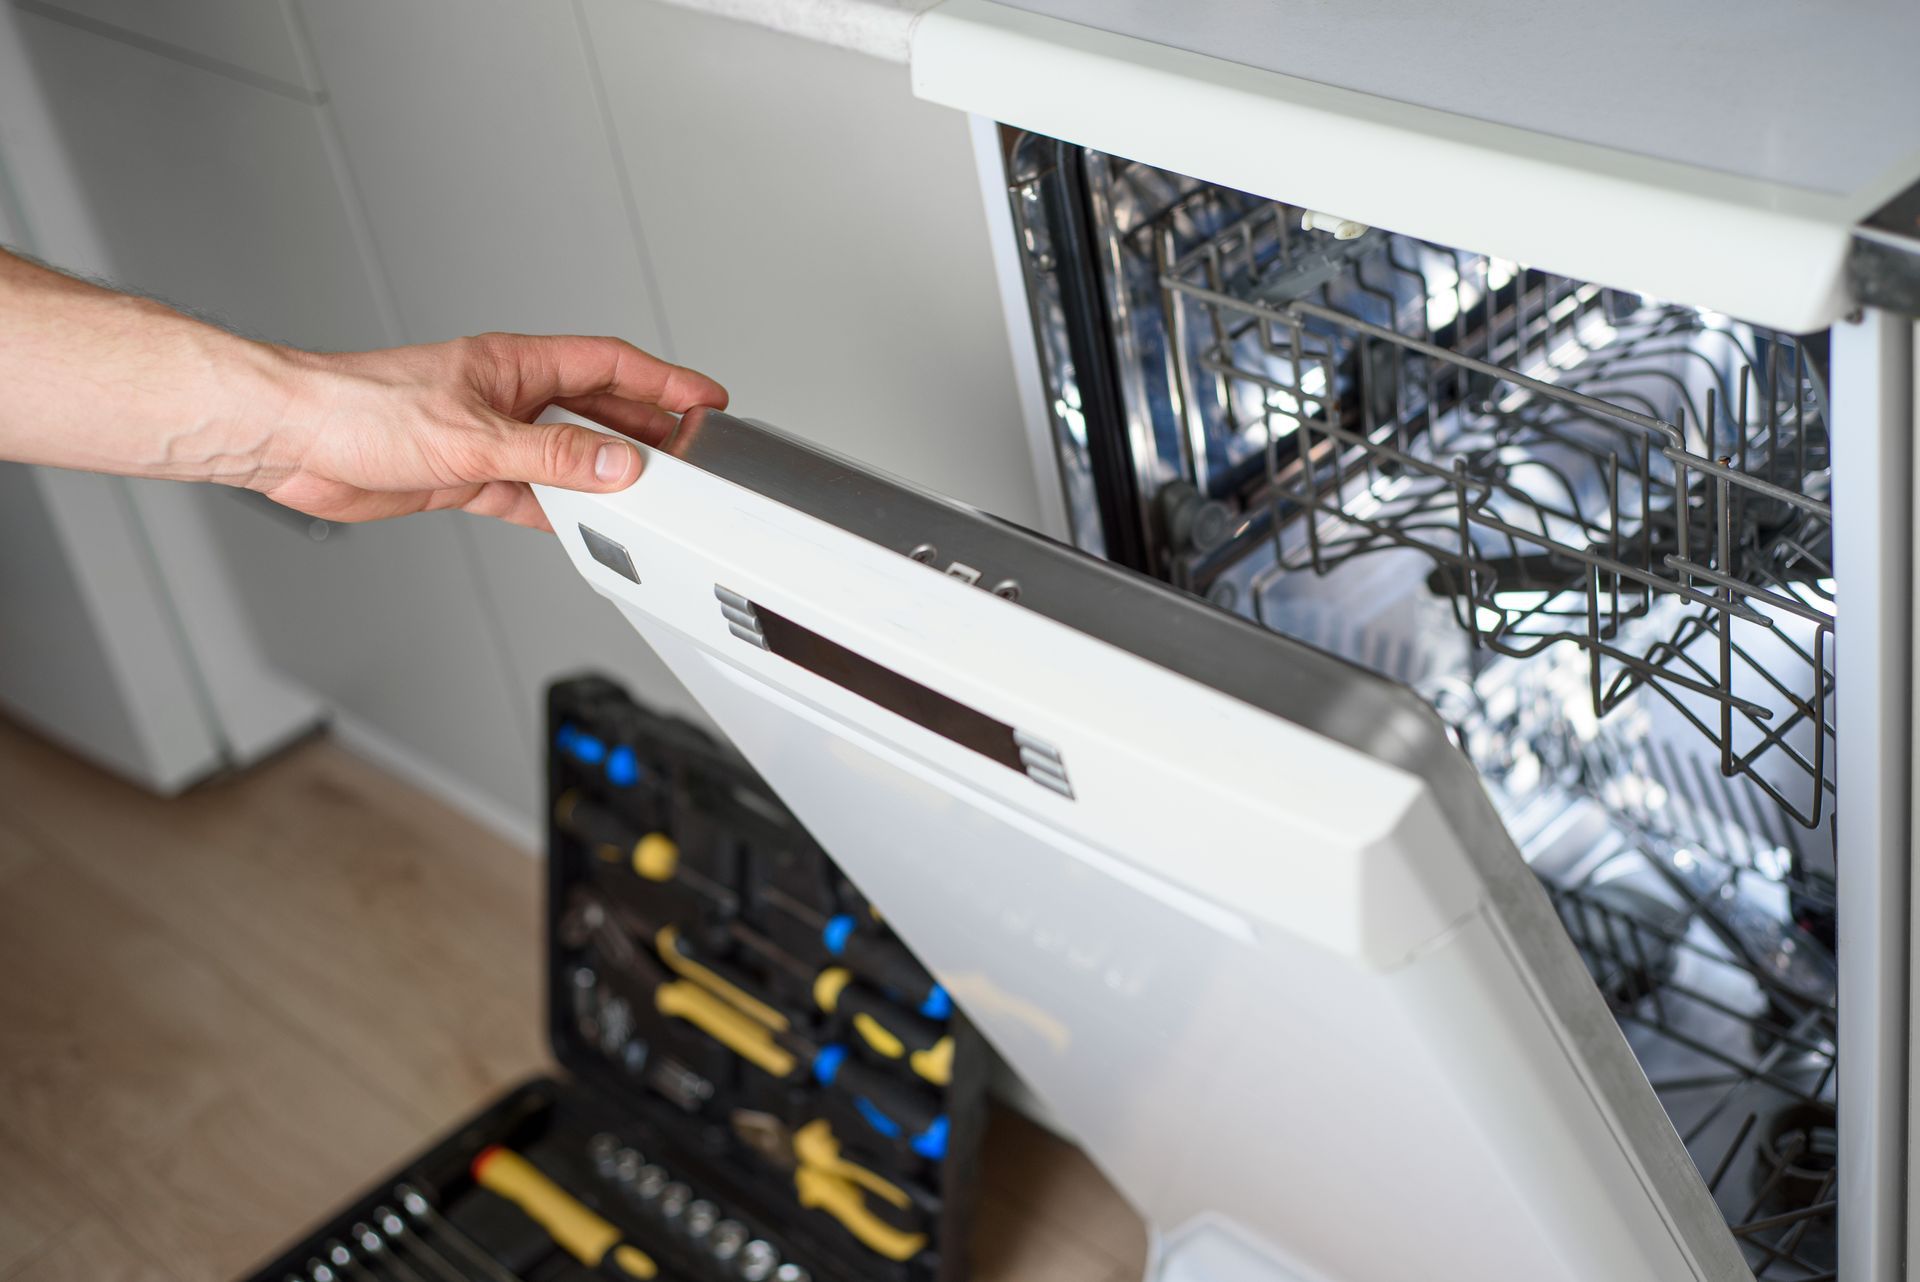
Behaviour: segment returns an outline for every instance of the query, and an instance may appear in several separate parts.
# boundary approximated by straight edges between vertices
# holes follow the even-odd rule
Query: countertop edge
[[[911,31],[916,20],[939,0],[661,0],[677,7],[743,22],[904,65],[908,62]]]

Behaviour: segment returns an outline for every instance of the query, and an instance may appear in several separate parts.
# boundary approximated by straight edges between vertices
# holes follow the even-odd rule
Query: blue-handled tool
[[[944,1020],[954,1012],[950,996],[897,940],[847,914],[823,914],[775,886],[758,887],[758,894],[768,904],[815,933],[827,958],[839,963],[928,1019]]]
[[[948,1120],[931,1099],[891,1075],[875,1071],[851,1057],[845,1045],[831,1044],[821,1047],[812,1058],[811,1070],[816,1081],[851,1095],[854,1108],[875,1132],[890,1140],[905,1139],[914,1152],[933,1161],[941,1160],[946,1152]]]

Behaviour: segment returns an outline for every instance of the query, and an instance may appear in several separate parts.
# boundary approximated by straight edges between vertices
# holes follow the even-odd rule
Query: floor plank
[[[1030,1215],[1027,1209],[990,1187],[978,1204],[973,1247],[974,1282],[1114,1282],[1142,1276],[1140,1267],[1129,1268],[1075,1234],[1059,1231],[1058,1227]]]
[[[361,1181],[401,1157],[420,1137],[421,1125],[337,1058],[164,931],[152,918],[62,860],[48,859],[12,877],[0,899],[0,972],[34,979],[0,987],[0,1097],[9,1100],[8,1127],[48,1175],[81,1189],[125,1237],[187,1278],[235,1276]]]
[[[1027,1118],[1003,1108],[995,1110],[985,1137],[982,1161],[987,1198],[1018,1209],[1018,1219],[1007,1227],[1033,1241],[1068,1240],[1124,1276],[1139,1277],[1144,1271],[1148,1244],[1141,1220],[1079,1149],[1067,1144]],[[1046,1277],[1038,1271],[1008,1275]]]
[[[172,802],[155,799],[0,725],[0,772],[27,780],[36,815],[60,816],[51,833],[89,873],[150,908],[179,936],[190,939],[233,979],[362,1066],[430,1127],[448,1125],[508,1079],[526,1075],[544,1060],[538,1020],[525,1017],[540,1001],[540,863],[328,742],[313,742],[238,779],[219,781]]]
[[[0,790],[0,886],[4,884],[11,874],[43,857],[46,848],[24,828],[8,801],[6,790]],[[4,723],[0,723],[0,732],[4,732]]]
[[[63,1236],[74,1224],[94,1211],[84,1191],[50,1170],[39,1157],[5,1129],[4,1119],[0,1119],[0,1278],[4,1278]]]
[[[3,1275],[7,1282],[188,1282],[198,1275],[177,1273],[164,1268],[153,1256],[138,1247],[106,1217],[94,1215],[72,1224],[13,1271]]]

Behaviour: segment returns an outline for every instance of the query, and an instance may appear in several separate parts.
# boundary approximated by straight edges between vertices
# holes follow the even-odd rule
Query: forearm
[[[163,306],[69,278],[0,251],[0,459],[138,476],[223,482],[254,489],[291,508],[330,520],[358,521],[453,508],[547,529],[532,483],[603,492],[630,486],[642,470],[642,455],[622,438],[573,424],[537,421],[550,407],[578,414],[628,437],[657,444],[693,406],[725,407],[727,391],[711,379],[610,337],[490,334],[438,344],[325,355],[251,342]]]
[[[130,475],[249,484],[260,474],[277,417],[293,397],[292,354],[237,337],[151,300],[124,295],[69,277],[0,251],[0,459]]]

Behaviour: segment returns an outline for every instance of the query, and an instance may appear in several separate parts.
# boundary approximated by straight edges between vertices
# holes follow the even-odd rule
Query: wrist
[[[127,385],[147,391],[139,403],[146,412],[125,422],[132,434],[115,470],[167,479],[216,482],[255,489],[257,477],[277,464],[277,440],[298,380],[289,350],[242,338],[143,298],[109,296],[120,317],[111,324],[123,335],[130,355],[119,370]]]
[[[232,346],[215,362],[224,372],[217,428],[208,435],[213,448],[203,456],[201,478],[258,491],[269,489],[299,470],[311,437],[310,424],[316,419],[325,358],[293,348],[221,335]]]

